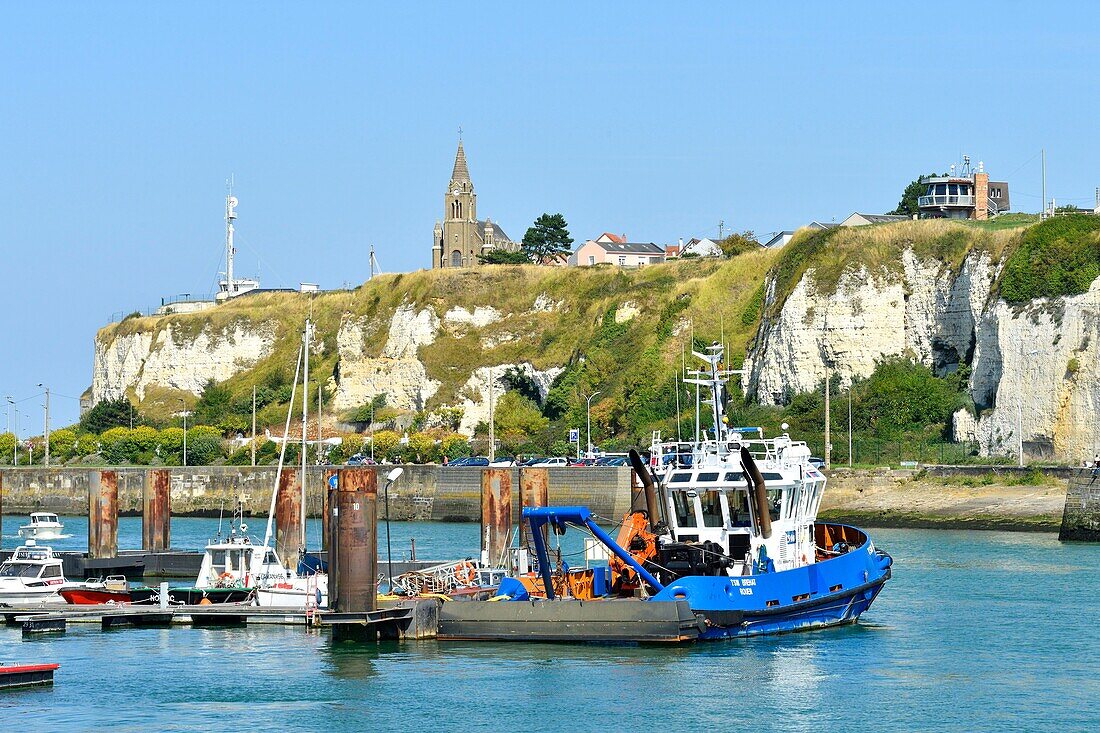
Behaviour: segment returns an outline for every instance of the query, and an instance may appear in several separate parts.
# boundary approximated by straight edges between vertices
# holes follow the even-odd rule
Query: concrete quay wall
[[[87,515],[90,476],[103,470],[112,470],[118,473],[118,495],[120,515],[141,515],[146,468],[52,468],[32,467],[0,469],[0,509],[6,516],[44,510],[72,516]],[[231,513],[240,497],[247,515],[266,517],[277,475],[274,467],[213,466],[209,467],[170,467],[171,514],[178,516],[216,516],[221,512]],[[403,474],[390,490],[390,509],[393,519],[476,522],[480,520],[482,469],[425,465],[405,465]],[[584,505],[600,516],[619,518],[629,510],[631,499],[631,469],[616,467],[554,467],[548,469],[550,504]],[[309,467],[307,475],[307,514],[316,517],[322,513],[323,488],[337,467]],[[513,519],[519,521],[519,469],[510,469]],[[380,490],[385,484],[384,476],[395,466],[377,466]],[[300,467],[283,469],[293,473],[295,486],[300,480]],[[385,516],[384,503],[379,495],[379,516]]]
[[[1059,539],[1065,541],[1077,541],[1100,542],[1100,469],[1079,469],[1069,481],[1067,493],[1059,535]]]

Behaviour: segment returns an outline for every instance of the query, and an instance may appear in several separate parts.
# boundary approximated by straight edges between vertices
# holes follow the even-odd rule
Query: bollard
[[[329,492],[331,512],[328,518],[332,543],[329,555],[329,589],[330,607],[341,614],[374,611],[377,606],[377,476],[373,468],[350,467],[339,469],[338,488]]]
[[[159,606],[162,610],[168,608],[170,596],[169,593],[169,586],[167,582],[161,582],[159,586],[158,599]]]
[[[481,518],[482,562],[491,567],[497,567],[509,560],[505,556],[511,542],[511,469],[487,468],[482,470]]]
[[[166,469],[146,470],[143,490],[142,547],[146,550],[168,550],[170,546],[170,528],[171,520],[170,497],[170,472]]]
[[[301,517],[301,486],[299,472],[294,468],[284,468],[280,474],[275,516],[275,538],[278,557],[285,568],[294,569],[298,568],[298,560],[302,534]]]
[[[92,559],[117,557],[118,505],[118,475],[115,470],[92,471],[89,477],[88,502],[89,506],[88,537],[88,557]]]
[[[520,495],[520,502],[521,510],[525,508],[548,507],[548,495],[549,473],[547,468],[522,467],[519,473]],[[521,515],[519,530],[519,548],[527,548],[530,541],[528,523],[524,522]],[[543,530],[544,542],[548,542],[549,525],[544,525]]]

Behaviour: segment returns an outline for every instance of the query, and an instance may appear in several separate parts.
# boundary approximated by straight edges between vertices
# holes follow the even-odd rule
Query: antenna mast
[[[237,199],[232,195],[233,177],[227,180],[226,215],[226,295],[230,297],[235,294],[236,288],[234,277],[234,222],[237,217],[235,209],[238,203]]]

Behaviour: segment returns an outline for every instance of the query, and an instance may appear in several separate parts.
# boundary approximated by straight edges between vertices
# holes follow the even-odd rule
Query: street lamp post
[[[390,486],[403,474],[403,468],[397,466],[387,474],[387,481],[384,488],[384,498],[386,517],[387,569],[388,591],[391,595],[393,591],[392,558],[390,528],[390,512],[388,500],[388,493]]]
[[[849,385],[848,392],[848,462],[850,469],[853,465],[853,454],[852,450],[853,446],[852,435],[852,400],[851,385]]]
[[[50,388],[39,382],[38,387],[44,388],[45,392],[44,417],[44,439],[45,443],[44,462],[45,467],[49,467],[50,463]]]
[[[6,397],[11,409],[14,413],[14,420],[13,425],[15,438],[13,460],[14,466],[18,466],[19,439],[18,432],[18,416],[19,412],[11,395]]]
[[[1017,426],[1018,452],[1018,466],[1022,468],[1025,464],[1023,444],[1022,419],[1022,397],[1018,392],[1016,401],[1017,415]],[[1039,353],[1039,350],[1028,351],[1025,356],[1033,356]],[[1021,370],[1026,360],[1027,359],[1021,359]]]
[[[587,434],[587,456],[591,457],[593,449],[591,438],[591,418],[590,416],[591,400],[601,393],[597,391],[586,397],[586,412]]]
[[[182,463],[183,467],[187,467],[187,419],[189,411],[186,408],[186,404],[181,400],[179,401],[184,408],[182,412],[183,422],[183,446]]]

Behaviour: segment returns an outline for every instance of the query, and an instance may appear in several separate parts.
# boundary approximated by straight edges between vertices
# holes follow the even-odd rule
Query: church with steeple
[[[469,172],[462,142],[460,138],[450,183],[444,196],[444,219],[435,223],[432,253],[432,269],[474,267],[481,265],[480,257],[495,249],[499,250],[516,251],[520,246],[509,239],[502,229],[487,218],[483,220],[477,219],[477,205],[476,196]]]

